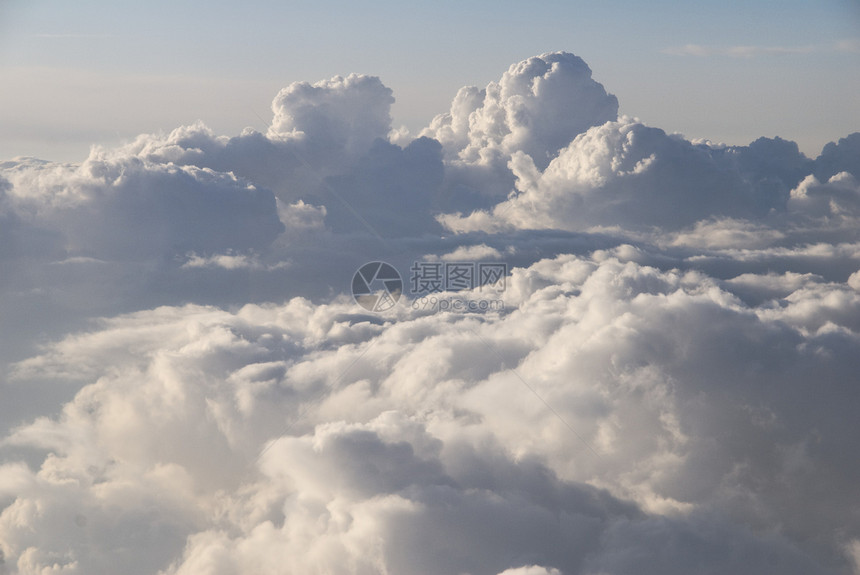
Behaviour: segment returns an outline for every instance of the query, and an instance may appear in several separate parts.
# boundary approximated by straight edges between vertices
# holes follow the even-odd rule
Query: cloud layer
[[[37,472],[17,463],[3,467],[5,494],[17,496],[0,517],[4,556],[48,567],[57,563],[72,572],[105,572],[119,562],[134,572],[198,573],[376,571],[498,573],[532,563],[566,573],[639,572],[644,555],[658,572],[688,571],[698,565],[738,572],[840,572],[848,568],[838,542],[860,528],[849,502],[858,496],[852,430],[858,395],[852,389],[860,323],[860,294],[850,285],[814,281],[792,291],[783,307],[749,307],[718,282],[696,272],[665,272],[598,253],[590,258],[562,256],[513,271],[506,315],[400,314],[381,324],[356,315],[352,301],[318,305],[297,298],[281,306],[247,306],[233,313],[205,307],[164,308],[113,318],[86,334],[71,336],[16,367],[17,378],[79,379],[87,383],[57,418],[41,418],[13,432],[5,442],[51,452]]]
[[[520,62],[484,89],[468,87],[416,139],[391,131],[392,92],[375,77],[356,75],[288,86],[275,97],[270,128],[228,137],[197,124],[139,138],[117,149],[95,149],[83,163],[66,165],[22,157],[0,165],[0,335],[4,401],[0,408],[0,573],[130,574],[357,573],[512,575],[762,572],[841,574],[860,573],[856,416],[860,403],[855,376],[860,348],[860,138],[854,133],[807,159],[792,141],[762,138],[742,147],[692,141],[618,114],[618,104],[576,55],[552,52]],[[352,274],[363,262],[390,261],[407,281],[411,264],[506,263],[506,289],[404,295],[397,307],[383,314],[367,313],[348,296]],[[493,300],[497,305],[446,312],[440,302]]]

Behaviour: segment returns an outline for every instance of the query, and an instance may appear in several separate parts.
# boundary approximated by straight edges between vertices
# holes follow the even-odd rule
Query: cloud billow
[[[442,143],[448,157],[469,164],[490,164],[504,160],[517,150],[530,155],[538,166],[544,168],[554,156],[576,136],[591,127],[616,119],[618,111],[618,100],[591,77],[591,70],[583,60],[570,53],[548,53],[513,65],[503,75],[498,83],[494,82],[483,89],[463,88],[456,96],[449,113],[437,116],[422,134],[434,137]]]

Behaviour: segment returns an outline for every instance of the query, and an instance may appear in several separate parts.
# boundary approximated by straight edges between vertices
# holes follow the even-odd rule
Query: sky
[[[322,575],[700,575],[713,574],[860,575],[860,386],[860,142],[856,3],[589,4],[255,3],[70,3],[0,2],[2,21],[0,199],[0,575]]]
[[[378,76],[395,91],[394,124],[418,131],[447,106],[457,89],[470,84],[482,87],[512,62],[547,51],[566,50],[587,59],[602,83],[622,100],[622,112],[683,135],[743,146],[762,134],[796,140],[805,154],[815,157],[824,144],[858,128],[860,79],[849,72],[860,63],[860,8],[855,0],[699,3],[675,2],[491,2],[247,2],[240,7],[228,2],[81,2],[4,0],[0,5],[0,68],[5,84],[0,97],[0,158],[27,155],[61,161],[82,161],[93,143],[115,144],[145,132],[165,130],[200,119],[220,132],[236,135],[246,126],[262,129],[272,94],[295,80],[314,81],[355,72]]]

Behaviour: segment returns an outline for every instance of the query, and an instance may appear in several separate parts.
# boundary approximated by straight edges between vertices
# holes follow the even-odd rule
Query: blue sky
[[[375,2],[181,2],[34,1],[6,0],[0,3],[0,73],[4,79],[0,100],[0,158],[27,155],[63,160],[82,160],[91,143],[113,144],[142,132],[165,130],[201,119],[218,132],[233,135],[248,125],[262,130],[270,117],[269,104],[278,89],[298,80],[315,81],[351,71],[376,75],[395,92],[394,123],[418,130],[446,108],[457,89],[464,85],[486,86],[514,62],[548,51],[565,50],[583,57],[593,70],[595,78],[619,98],[622,113],[639,117],[645,123],[692,137],[743,145],[761,135],[796,139],[805,153],[815,156],[823,144],[860,128],[860,3],[852,0],[694,3],[673,1],[651,2]]]

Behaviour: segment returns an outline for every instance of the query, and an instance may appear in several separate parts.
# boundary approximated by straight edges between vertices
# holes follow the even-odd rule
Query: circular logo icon
[[[365,264],[355,272],[352,282],[352,294],[357,304],[370,311],[381,312],[391,309],[399,300],[402,294],[403,285],[402,280],[397,270],[388,263],[376,261]]]

